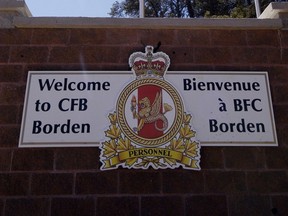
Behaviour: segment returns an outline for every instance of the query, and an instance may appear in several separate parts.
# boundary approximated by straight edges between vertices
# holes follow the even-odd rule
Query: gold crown
[[[137,78],[147,77],[151,76],[152,77],[158,77],[163,78],[170,64],[170,61],[169,56],[162,52],[153,53],[153,46],[146,46],[145,51],[145,53],[141,52],[136,52],[130,55],[129,60],[129,66],[131,67]]]

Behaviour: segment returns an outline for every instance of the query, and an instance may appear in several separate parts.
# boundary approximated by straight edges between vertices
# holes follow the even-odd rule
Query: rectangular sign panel
[[[20,147],[45,147],[98,146],[105,138],[105,132],[109,126],[109,114],[114,112],[118,103],[119,96],[125,87],[135,79],[131,72],[100,71],[74,71],[56,72],[30,71],[28,77],[19,144]],[[263,72],[193,72],[173,71],[167,73],[164,79],[175,89],[171,92],[178,92],[186,112],[191,114],[193,127],[197,133],[196,137],[200,142],[202,146],[278,146],[269,85],[268,74]]]

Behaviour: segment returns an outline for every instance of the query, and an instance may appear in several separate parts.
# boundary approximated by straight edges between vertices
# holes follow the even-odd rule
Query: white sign
[[[130,71],[125,72],[105,71],[69,71],[55,72],[29,71],[19,145],[21,147],[44,147],[99,146],[105,138],[105,131],[109,123],[108,116],[115,108],[120,93],[126,85],[134,79]],[[175,87],[182,98],[186,111],[191,113],[193,126],[197,132],[197,138],[203,146],[278,146],[270,92],[267,72],[192,72],[174,71],[166,73],[165,80]]]

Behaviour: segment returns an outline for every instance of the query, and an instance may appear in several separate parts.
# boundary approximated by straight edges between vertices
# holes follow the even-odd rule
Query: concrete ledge
[[[288,3],[282,2],[273,2],[268,5],[263,12],[259,17],[259,19],[273,19],[284,18],[288,18]]]
[[[204,19],[196,19],[162,18],[145,18],[141,19],[123,18],[101,18],[69,17],[22,17],[14,17],[13,23],[14,27],[21,28],[125,28],[148,29],[223,29],[279,29],[283,27],[281,19]]]
[[[4,12],[5,13],[9,12],[14,13],[16,12],[17,13],[21,16],[31,17],[32,15],[29,9],[24,1],[14,1],[16,0],[6,1],[0,0],[0,14]]]

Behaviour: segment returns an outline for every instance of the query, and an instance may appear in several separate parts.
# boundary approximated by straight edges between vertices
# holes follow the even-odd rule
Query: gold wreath
[[[162,145],[172,140],[179,131],[182,123],[184,114],[183,105],[182,101],[180,96],[174,87],[166,81],[153,78],[146,78],[144,79],[136,80],[129,84],[121,93],[118,99],[117,104],[116,110],[118,117],[118,122],[119,126],[124,134],[133,142],[145,147],[158,146]],[[128,98],[130,94],[140,86],[149,85],[155,85],[160,87],[165,90],[173,98],[175,105],[175,110],[176,118],[173,123],[169,130],[162,136],[158,138],[149,139],[138,136],[131,128],[128,124],[125,118],[125,105]]]
[[[175,168],[181,166],[186,169],[200,170],[200,144],[195,139],[196,132],[191,129],[190,122],[193,117],[189,114],[184,113],[183,121],[179,132],[168,144],[165,148],[139,148],[131,143],[129,139],[122,134],[117,122],[117,117],[116,113],[110,113],[109,117],[111,125],[107,131],[105,131],[106,137],[111,139],[102,143],[101,154],[102,161],[103,163],[101,169],[104,170],[117,168],[118,166],[140,168],[147,169],[151,164],[155,169],[162,168]],[[145,150],[153,152],[148,155],[131,155],[130,152],[139,151],[145,151]]]

